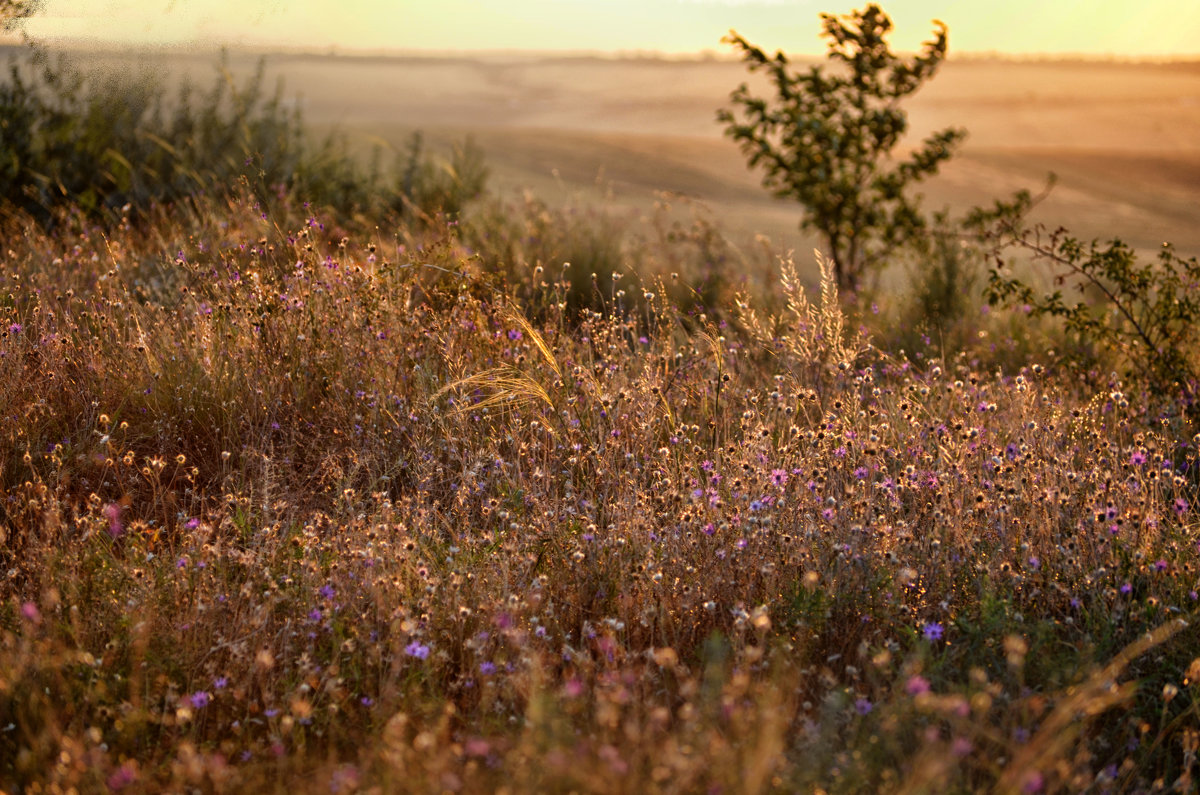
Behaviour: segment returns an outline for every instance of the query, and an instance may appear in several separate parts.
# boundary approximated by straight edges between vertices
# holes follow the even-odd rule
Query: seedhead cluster
[[[1174,437],[1113,381],[1099,394],[1033,363],[1011,372],[977,368],[967,357],[913,359],[883,352],[843,314],[827,263],[817,298],[784,262],[783,296],[769,307],[747,294],[727,317],[677,306],[667,284],[628,278],[575,302],[570,271],[540,263],[520,281],[484,268],[451,224],[396,233],[333,225],[302,206],[269,219],[246,199],[103,232],[80,219],[49,236],[30,225],[11,231],[0,264],[0,783],[21,790],[296,790],[743,792],[790,791],[1118,791],[1195,783],[1197,689],[1196,440]]]

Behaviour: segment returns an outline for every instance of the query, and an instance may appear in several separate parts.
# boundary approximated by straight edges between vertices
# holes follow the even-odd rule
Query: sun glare
[[[336,9],[314,0],[199,0],[187,3],[176,0],[48,0],[40,14],[27,25],[34,36],[103,44],[160,46],[225,44],[341,51],[563,51],[696,53],[721,50],[720,39],[731,27],[755,40],[778,43],[793,51],[816,54],[822,50],[813,21],[816,12],[848,13],[852,3],[816,3],[811,0],[534,0],[494,1],[348,0]],[[951,28],[951,53],[1062,54],[1128,57],[1185,57],[1199,55],[1200,15],[1184,12],[1175,0],[1101,0],[1091,3],[1047,3],[1031,0],[986,4],[961,0],[897,0],[881,4],[897,23],[894,42],[899,49],[916,50],[928,34],[930,19],[942,19]]]

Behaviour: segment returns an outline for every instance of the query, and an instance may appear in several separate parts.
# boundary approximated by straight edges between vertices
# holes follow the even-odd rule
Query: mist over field
[[[363,155],[378,145],[389,158],[418,130],[443,151],[468,134],[483,147],[493,176],[492,189],[504,196],[526,188],[555,201],[578,197],[596,205],[647,207],[661,191],[702,201],[743,242],[765,233],[783,250],[809,251],[815,242],[798,233],[796,206],[769,197],[713,117],[732,89],[748,77],[743,66],[732,59],[542,55],[535,53],[409,57],[234,53],[229,61],[233,75],[248,75],[262,57],[270,85],[282,79],[285,99],[298,105],[314,130],[340,129]],[[1067,227],[1082,238],[1119,236],[1138,249],[1152,251],[1168,240],[1184,251],[1200,251],[1200,139],[1191,133],[1200,125],[1200,63],[973,57],[952,58],[907,106],[913,139],[950,125],[966,128],[969,136],[959,155],[922,189],[930,208],[949,207],[958,213],[1025,187],[1038,193],[1051,171],[1060,179],[1035,218]],[[200,86],[212,80],[217,55],[150,50],[137,55],[81,53],[81,59],[133,71],[142,69],[169,80],[187,74]]]

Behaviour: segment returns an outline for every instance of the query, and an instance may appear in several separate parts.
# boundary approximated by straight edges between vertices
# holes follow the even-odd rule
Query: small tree
[[[8,32],[17,28],[22,21],[36,12],[42,3],[42,0],[0,0],[0,32]]]
[[[893,23],[876,4],[846,16],[821,15],[829,59],[840,67],[827,72],[816,66],[806,71],[794,70],[782,51],[771,58],[733,31],[723,41],[740,48],[751,72],[764,70],[775,89],[774,99],[753,96],[745,82],[730,95],[735,110],[720,109],[716,118],[726,125],[726,134],[739,143],[751,166],[765,169],[763,184],[777,196],[794,198],[806,208],[800,228],[816,230],[825,239],[839,290],[857,291],[866,272],[880,269],[887,256],[922,232],[927,222],[919,210],[919,198],[907,194],[910,185],[936,173],[966,133],[951,127],[931,135],[904,160],[895,160],[891,154],[907,131],[907,116],[898,103],[932,77],[947,53],[946,25],[935,21],[935,37],[923,45],[923,52],[907,60],[892,53],[886,40]]]

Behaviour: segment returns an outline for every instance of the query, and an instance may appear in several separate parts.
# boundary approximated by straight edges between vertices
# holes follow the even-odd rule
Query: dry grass
[[[1194,787],[1197,709],[1195,441],[1125,398],[1118,383],[1089,394],[1072,372],[979,370],[968,359],[912,361],[882,352],[845,320],[835,294],[809,299],[790,268],[771,307],[747,295],[730,317],[676,310],[661,283],[596,284],[603,312],[570,309],[571,273],[526,256],[507,281],[485,271],[449,225],[418,234],[339,229],[301,211],[272,220],[238,201],[106,231],[64,223],[55,237],[10,226],[0,272],[0,784],[15,791],[415,791],[770,792],[1130,791]]]

